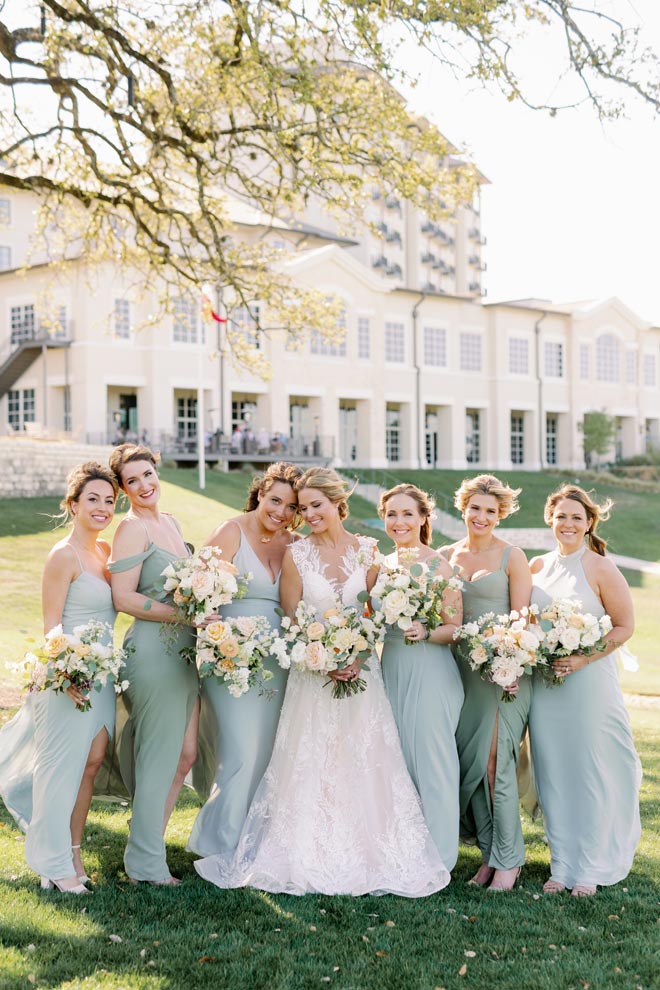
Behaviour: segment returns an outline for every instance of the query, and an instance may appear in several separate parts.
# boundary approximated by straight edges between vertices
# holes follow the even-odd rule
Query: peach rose
[[[323,671],[327,669],[328,661],[328,654],[326,649],[321,642],[309,642],[305,648],[304,657],[305,666],[312,671]]]
[[[236,640],[231,637],[228,637],[219,642],[218,647],[219,652],[223,654],[224,657],[229,658],[233,658],[237,656],[239,651],[239,648]]]
[[[214,643],[218,643],[230,635],[230,628],[227,623],[220,621],[215,621],[208,624],[205,629],[205,633],[207,638]]]
[[[325,628],[323,623],[317,621],[310,624],[307,630],[307,638],[311,641],[320,640],[325,632]]]

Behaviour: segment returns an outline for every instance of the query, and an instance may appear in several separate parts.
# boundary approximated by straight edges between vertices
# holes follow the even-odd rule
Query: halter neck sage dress
[[[161,881],[169,877],[163,828],[165,803],[176,772],[185,734],[198,694],[198,680],[195,666],[184,661],[178,652],[185,647],[194,646],[195,638],[192,628],[142,620],[136,618],[126,634],[124,645],[135,647],[127,662],[127,677],[131,684],[123,696],[129,716],[119,742],[119,758],[122,777],[132,799],[132,815],[128,843],[123,858],[128,877],[136,880]],[[162,572],[167,565],[178,559],[178,555],[151,542],[145,550],[129,557],[111,562],[108,569],[114,574],[141,565],[137,592],[162,603],[171,599],[162,589]]]
[[[193,774],[196,791],[208,798],[197,817],[188,844],[189,849],[202,856],[234,852],[255,791],[270,761],[286,687],[288,672],[281,668],[273,656],[264,661],[264,666],[275,676],[266,683],[263,695],[255,687],[239,698],[232,697],[226,687],[213,677],[203,678],[198,757]],[[252,573],[247,596],[222,607],[222,617],[266,616],[272,628],[279,628],[280,616],[274,611],[280,605],[280,573],[273,582],[270,572],[259,559],[240,526],[240,545],[232,561],[240,573]]]
[[[0,732],[0,793],[7,807],[21,828],[26,831],[25,858],[31,869],[48,879],[63,879],[74,875],[70,821],[92,742],[104,727],[112,738],[115,722],[115,693],[113,684],[109,683],[100,692],[92,691],[90,697],[91,709],[86,712],[78,710],[69,695],[49,689],[29,696],[21,710]],[[67,633],[93,619],[109,624],[109,632],[100,640],[106,645],[112,642],[112,632],[116,618],[110,586],[105,580],[85,570],[75,548],[70,544],[78,559],[81,574],[70,584],[62,615],[62,630]]]
[[[535,782],[551,854],[551,877],[567,887],[616,884],[628,875],[641,833],[639,802],[641,766],[634,746],[629,719],[620,687],[615,651],[568,676],[563,684],[549,687],[538,672],[534,676],[529,724]],[[542,557],[542,570],[534,576],[532,601],[542,607],[558,597],[579,600],[584,610],[600,618],[606,610],[588,581],[582,563],[586,545],[574,553],[562,557],[556,550]]]
[[[457,665],[449,646],[428,641],[412,644],[406,643],[403,632],[396,627],[388,627],[382,653],[382,671],[385,690],[395,718],[407,769],[419,794],[426,823],[443,862],[450,872],[455,866],[458,854],[459,832],[459,762],[455,735],[464,697],[464,691]]]
[[[482,680],[478,671],[472,671],[467,661],[459,659],[458,664],[465,692],[465,699],[459,720],[456,736],[461,770],[460,799],[462,837],[468,841],[475,839],[487,864],[495,869],[506,870],[520,866],[526,861],[519,810],[519,799],[516,775],[521,740],[527,723],[532,687],[531,676],[521,677],[518,692],[514,701],[501,701],[502,689],[496,685]],[[502,614],[510,612],[509,581],[506,568],[512,546],[506,546],[499,569],[470,581],[463,579],[463,623],[469,622],[488,612]],[[486,768],[497,717],[497,762],[493,801],[491,801]]]

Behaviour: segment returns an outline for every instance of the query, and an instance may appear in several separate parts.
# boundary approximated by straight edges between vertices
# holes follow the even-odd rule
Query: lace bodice
[[[351,544],[341,559],[341,569],[345,576],[344,582],[325,576],[329,565],[321,560],[319,548],[307,538],[297,541],[291,548],[292,557],[302,579],[303,588],[302,595],[303,600],[321,612],[333,606],[338,595],[344,605],[358,606],[358,594],[366,589],[366,577],[375,553],[376,541],[371,537],[357,536],[358,545]]]

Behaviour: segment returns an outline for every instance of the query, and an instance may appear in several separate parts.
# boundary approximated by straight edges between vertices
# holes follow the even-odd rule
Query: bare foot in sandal
[[[554,894],[563,892],[566,888],[564,884],[551,878],[545,882],[542,889],[544,893],[549,894]]]
[[[585,885],[575,885],[571,892],[571,896],[576,897],[590,897],[595,895],[597,891],[596,887]]]

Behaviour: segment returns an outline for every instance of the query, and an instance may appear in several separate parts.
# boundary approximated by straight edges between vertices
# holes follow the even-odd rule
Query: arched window
[[[610,334],[602,334],[596,340],[596,377],[597,381],[615,383],[620,381],[620,345],[618,339]]]

